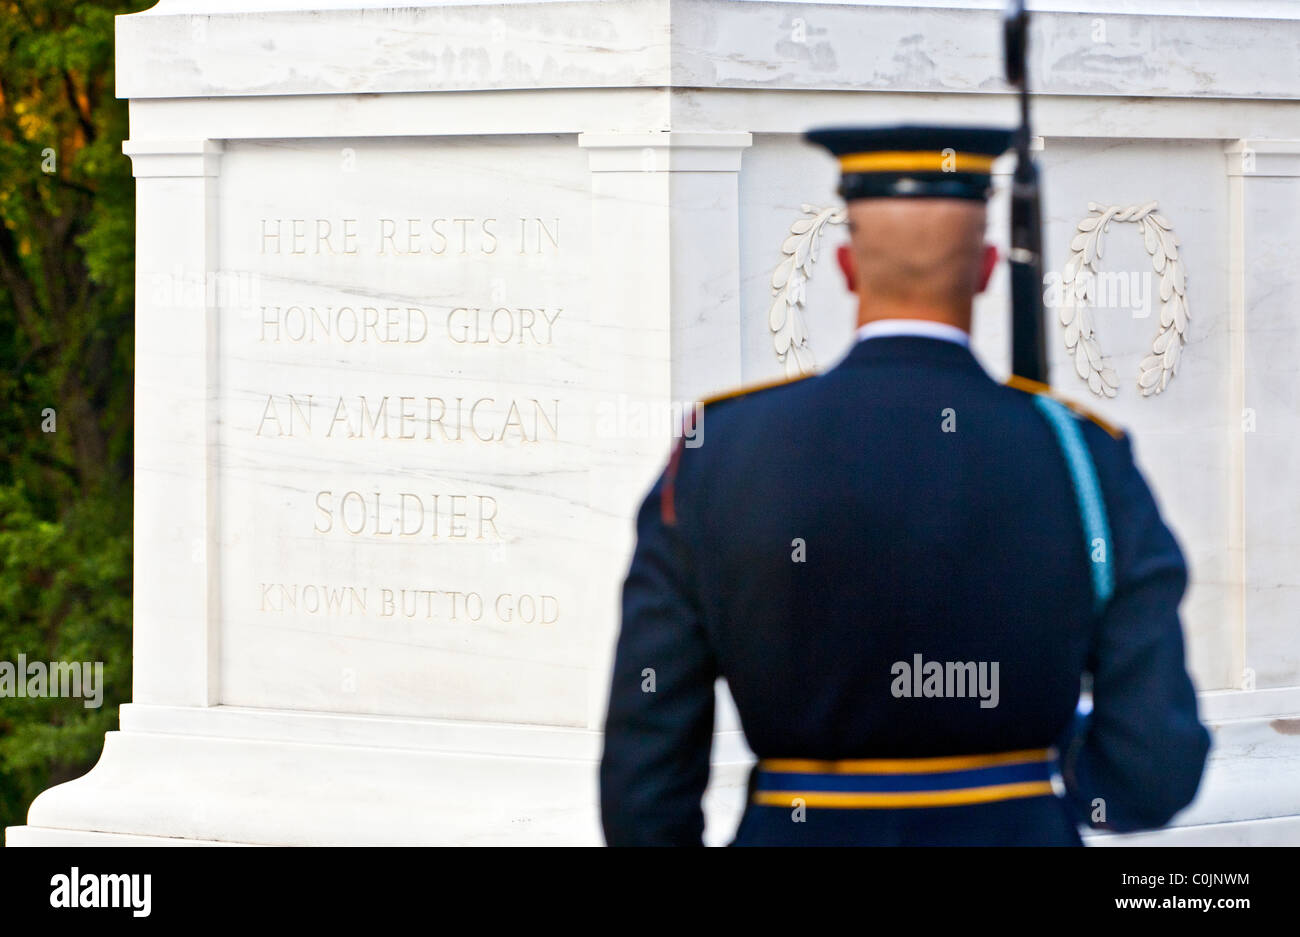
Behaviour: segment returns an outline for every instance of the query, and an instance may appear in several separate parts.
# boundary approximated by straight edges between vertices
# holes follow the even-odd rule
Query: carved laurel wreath
[[[1160,280],[1161,314],[1159,331],[1152,345],[1152,354],[1142,360],[1139,367],[1138,385],[1143,397],[1161,393],[1176,374],[1187,332],[1189,317],[1185,294],[1185,270],[1178,253],[1178,239],[1167,220],[1155,211],[1159,204],[1154,201],[1136,207],[1104,206],[1089,202],[1089,216],[1079,223],[1063,273],[1064,298],[1060,314],[1066,348],[1073,354],[1076,372],[1096,396],[1116,397],[1119,382],[1115,371],[1104,362],[1093,326],[1091,307],[1096,304],[1097,268],[1102,252],[1101,234],[1108,230],[1111,221],[1136,223]]]
[[[814,372],[816,366],[802,315],[805,298],[805,286],[812,274],[812,266],[816,261],[822,231],[827,224],[845,223],[847,212],[843,206],[822,208],[803,203],[800,210],[806,215],[790,225],[790,234],[782,244],[781,250],[785,257],[774,270],[771,281],[774,297],[769,312],[769,326],[772,333],[777,357],[785,366],[787,376],[794,377]]]

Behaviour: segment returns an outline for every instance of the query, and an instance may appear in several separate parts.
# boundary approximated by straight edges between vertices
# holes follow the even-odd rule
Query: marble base
[[[31,806],[28,825],[6,830],[6,845],[146,845],[224,843],[256,845],[596,845],[602,842],[598,819],[597,772],[601,734],[588,730],[294,713],[220,707],[205,710],[131,705],[122,708],[122,731],[108,733],[101,759],[88,775],[45,791]],[[717,735],[713,780],[707,797],[710,844],[729,841],[743,803],[749,760],[739,733],[727,730]]]
[[[130,846],[159,847],[232,846],[252,846],[257,844],[165,837],[99,832],[84,830],[69,830],[25,825],[5,828],[5,847],[115,847]]]
[[[232,707],[184,708],[133,704],[122,708],[122,730],[108,734],[102,759],[88,775],[46,791],[31,805],[28,825],[6,829],[6,845],[594,845],[602,842],[596,803],[600,734],[592,730],[272,711]],[[1300,734],[1293,731],[1300,720],[1273,715],[1216,722],[1210,765],[1197,800],[1164,831],[1126,835],[1088,834],[1088,845],[1300,845]],[[742,809],[750,755],[740,732],[729,728],[716,734],[712,783],[705,799],[708,844],[729,842]],[[1248,698],[1208,700],[1207,710],[1243,711]]]

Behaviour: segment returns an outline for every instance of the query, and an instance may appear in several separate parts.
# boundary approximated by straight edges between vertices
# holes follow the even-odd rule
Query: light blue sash
[[[1094,463],[1077,419],[1067,406],[1044,394],[1035,394],[1034,401],[1053,429],[1066,460],[1084,529],[1086,553],[1089,558],[1095,610],[1100,612],[1112,596],[1114,589],[1113,549],[1105,505]]]

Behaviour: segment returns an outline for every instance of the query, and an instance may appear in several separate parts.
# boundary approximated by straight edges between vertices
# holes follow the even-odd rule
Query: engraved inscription
[[[531,592],[502,592],[485,596],[477,591],[402,587],[378,587],[305,583],[260,582],[258,586],[258,612],[272,614],[306,614],[312,616],[397,618],[447,623],[477,623],[486,620],[501,625],[554,625],[560,621],[560,602],[555,595]]]
[[[591,328],[591,199],[588,157],[568,134],[355,139],[357,173],[338,178],[338,140],[227,141],[216,227],[222,265],[256,284],[222,307],[216,330],[219,355],[213,379],[220,479],[222,700],[232,705],[576,726],[587,724],[588,609],[614,561],[590,536],[593,485],[588,420],[603,333]],[[295,681],[267,680],[266,674],[293,670]]]
[[[441,313],[420,307],[324,306],[295,304],[287,306],[261,305],[258,342],[276,344],[417,344],[442,339],[458,345],[527,345],[548,346],[554,344],[557,324],[563,310],[559,307],[497,307],[463,306]]]
[[[559,437],[559,398],[547,400],[485,397],[475,398],[432,396],[365,396],[316,399],[313,394],[268,395],[263,404],[255,435],[262,437],[309,437],[314,435],[332,439],[379,439],[490,443],[555,441]],[[317,420],[317,412],[328,417]]]
[[[521,344],[551,345],[554,338],[554,328],[562,309],[528,308],[511,309],[500,307],[490,311],[477,307],[461,307],[452,310],[447,317],[447,334],[452,341],[461,344],[509,344],[516,341]]]
[[[495,497],[482,494],[393,493],[321,490],[315,496],[316,519],[313,530],[319,534],[340,534],[371,537],[424,537],[434,539],[492,541],[502,539],[496,525],[499,507]]]
[[[373,253],[381,256],[494,254],[503,249],[519,254],[544,254],[558,252],[560,248],[560,219],[519,216],[511,219],[464,217],[408,218],[379,218],[366,222],[356,218],[261,218],[259,250],[262,255],[286,255],[337,256]]]

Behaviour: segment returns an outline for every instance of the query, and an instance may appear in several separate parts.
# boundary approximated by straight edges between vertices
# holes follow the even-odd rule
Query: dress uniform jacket
[[[1090,454],[1109,526],[1107,542],[1091,542],[1060,440],[1036,403],[1034,390],[994,382],[962,343],[904,335],[860,340],[841,363],[824,374],[732,396],[704,406],[699,447],[680,446],[638,511],[636,549],[626,581],[600,773],[602,822],[609,844],[700,844],[703,827],[701,796],[708,778],[716,680],[727,680],[748,743],[760,760],[734,844],[1079,844],[1078,824],[1124,831],[1160,827],[1194,797],[1210,744],[1185,667],[1178,608],[1188,578],[1184,559],[1137,467],[1128,436],[1093,419],[1070,413]],[[914,790],[974,783],[959,768],[997,765],[1006,753],[1044,750],[1058,778],[1032,795],[973,802],[937,794],[921,806],[830,807],[757,794],[763,765],[865,764],[886,782]],[[924,661],[997,664],[997,697],[928,693],[899,676],[901,664],[924,668]],[[1092,570],[1100,552],[1113,580],[1109,596],[1098,602]],[[1083,675],[1090,674],[1094,709],[1084,720],[1075,713]],[[956,773],[911,777],[900,763]]]

